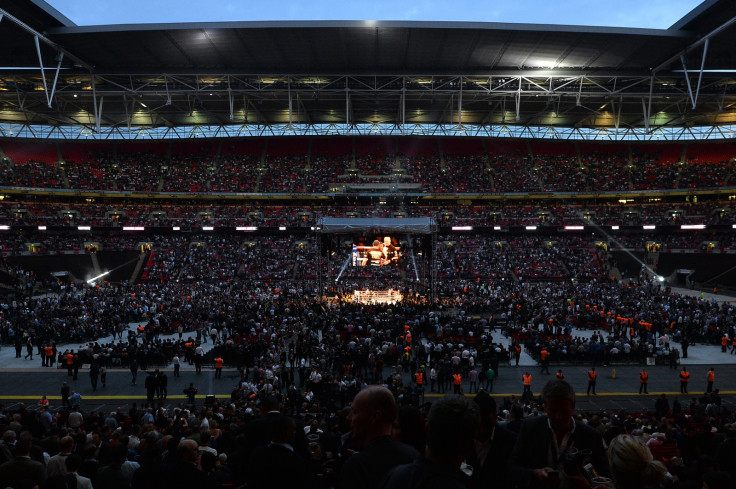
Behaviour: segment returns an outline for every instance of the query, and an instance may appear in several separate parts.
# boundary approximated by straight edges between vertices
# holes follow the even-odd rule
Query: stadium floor
[[[578,394],[578,408],[583,411],[616,410],[638,411],[653,409],[655,399],[664,392],[671,401],[676,395],[685,406],[691,397],[702,397],[706,384],[706,373],[710,367],[715,367],[716,378],[714,387],[720,389],[724,404],[736,408],[736,354],[722,353],[720,346],[696,344],[689,348],[688,357],[680,361],[691,373],[689,395],[681,395],[679,391],[679,369],[671,369],[665,365],[647,367],[649,374],[649,395],[638,395],[640,365],[597,366],[598,376],[597,395],[586,396],[588,365],[564,366],[551,365],[550,370],[553,374],[559,367]],[[139,404],[147,400],[144,385],[146,371],[139,371],[137,385],[132,385],[130,372],[126,369],[108,369],[106,388],[99,386],[96,392],[92,390],[87,369],[80,369],[77,382],[70,379],[65,369],[41,367],[39,358],[34,354],[34,361],[16,358],[13,346],[3,346],[0,350],[0,403],[11,409],[21,402],[34,409],[42,395],[47,395],[54,409],[60,406],[60,388],[63,381],[68,381],[71,388],[83,396],[83,410],[111,410],[119,406],[124,408],[134,402]],[[236,369],[224,369],[222,380],[214,380],[214,371],[206,369],[197,377],[193,366],[181,365],[181,377],[173,378],[173,367],[166,368],[170,394],[163,404],[172,407],[184,401],[183,391],[192,381],[199,390],[199,398],[212,394],[219,398],[228,398],[240,376]],[[532,390],[537,396],[545,382],[554,375],[540,374],[540,368],[534,360],[523,351],[519,366],[501,366],[492,394],[497,400],[514,395],[519,396],[522,391],[522,374],[528,370],[533,376]],[[734,301],[733,297],[705,293],[705,300]],[[589,330],[573,330],[573,336],[589,337],[593,332]],[[674,289],[680,293],[700,296],[701,292],[687,289]],[[441,395],[426,389],[425,399],[429,401]],[[79,344],[59,345],[62,350],[68,347],[78,349]],[[464,392],[470,396],[468,382],[463,384]],[[385,367],[384,375],[392,374],[393,368]],[[98,340],[102,343],[112,341],[108,337]],[[501,337],[494,341],[508,342],[507,338]],[[207,350],[213,344],[207,343],[202,346]],[[405,383],[409,380],[409,374],[404,372]]]

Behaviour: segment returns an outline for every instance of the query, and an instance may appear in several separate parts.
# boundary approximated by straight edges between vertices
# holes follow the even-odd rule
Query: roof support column
[[[687,84],[688,92],[693,108],[695,108],[696,104],[692,89],[692,88],[685,60],[684,55],[681,55],[680,58],[683,68],[685,77]]]
[[[287,78],[288,100],[288,125],[290,129],[292,126],[293,117],[292,100],[292,96],[290,84],[290,78],[291,77]]]
[[[347,80],[346,78],[345,97],[345,108],[346,106],[345,115],[346,128],[349,128],[350,124],[350,102],[349,89],[347,85]]]
[[[230,84],[230,76],[228,76],[227,79],[227,83],[228,87],[227,88],[229,104],[229,117],[232,122],[234,119],[234,98],[232,90]]]
[[[693,104],[693,109],[697,108],[695,104],[696,104],[699,96],[699,92],[701,87],[702,78],[709,45],[710,38],[707,38],[704,44],[704,46],[701,64],[695,96]]]
[[[521,120],[520,113],[521,90],[522,88],[522,79],[523,78],[519,77],[519,84],[518,89],[515,95],[516,108],[516,112],[515,119],[517,123]]]
[[[462,127],[462,104],[463,84],[463,80],[462,76],[459,77],[459,81],[460,87],[459,85],[458,102],[458,127]]]
[[[402,87],[401,100],[401,130],[402,134],[403,134],[405,130],[406,116],[406,87],[404,86]]]
[[[39,37],[36,35],[34,39],[40,67],[42,79],[48,107],[51,107],[51,103],[53,99],[54,94],[64,54],[63,52],[59,52],[57,56],[58,60],[58,64],[57,65],[51,92],[49,93],[45,75],[43,61],[40,49]]]
[[[104,97],[101,97],[100,100],[99,107],[97,102],[96,93],[95,79],[94,75],[91,75],[91,82],[93,94],[94,109],[95,123],[95,132],[99,133],[101,129],[101,119],[102,109]]]

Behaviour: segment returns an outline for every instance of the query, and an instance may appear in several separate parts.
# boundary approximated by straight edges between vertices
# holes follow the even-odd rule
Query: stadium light
[[[654,225],[643,225],[643,229],[646,230],[652,230],[656,229],[656,226]]]
[[[537,226],[525,226],[525,229],[529,231],[532,231],[537,229]]]
[[[500,231],[501,230],[501,226],[494,226],[494,228],[492,228],[496,231]]]
[[[614,230],[618,230],[621,228],[617,225],[614,225],[610,227],[612,228],[610,229]]]
[[[91,230],[91,227],[89,226],[79,226],[77,227],[79,231],[87,231]]]
[[[121,229],[123,229],[123,231],[143,231],[146,229],[142,226],[125,226]]]
[[[10,228],[10,226],[6,225],[1,225],[0,228],[0,230],[9,230]]]
[[[564,226],[564,230],[584,230],[584,226]]]
[[[703,224],[698,224],[694,225],[682,225],[680,226],[681,230],[701,230],[706,228],[707,227]]]
[[[285,231],[286,229],[286,227],[284,226],[280,226],[279,229],[281,231]]]
[[[175,226],[171,228],[173,229],[171,230],[176,231],[180,231],[180,227],[179,226]]]
[[[470,226],[454,226],[450,229],[453,231],[472,231],[474,227]]]
[[[111,272],[107,271],[86,281],[87,284],[90,284],[99,279],[109,274]]]
[[[40,231],[44,231],[48,228],[45,226],[38,226],[38,230]]]
[[[202,229],[204,231],[213,231],[214,229],[214,227],[210,226],[203,226]]]

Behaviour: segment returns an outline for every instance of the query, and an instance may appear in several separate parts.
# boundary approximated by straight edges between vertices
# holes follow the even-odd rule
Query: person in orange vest
[[[460,373],[456,373],[452,375],[453,379],[453,389],[454,394],[462,394],[462,386],[461,388],[462,381],[462,377]]]
[[[682,369],[679,375],[680,381],[680,392],[683,394],[688,394],[688,384],[690,376],[690,372],[687,371],[686,367],[682,367]]]
[[[592,391],[593,395],[597,395],[596,392],[596,388],[597,374],[595,368],[596,367],[592,367],[590,371],[588,373],[588,381],[587,394],[585,395],[590,395],[592,389]]]
[[[52,344],[46,347],[45,354],[46,352],[47,360],[47,366],[49,367],[53,367],[56,359],[56,353],[57,353],[55,344],[53,341]]]
[[[522,376],[523,384],[523,389],[522,398],[526,399],[526,396],[532,397],[533,395],[531,390],[532,376],[529,372],[525,372]]]
[[[706,393],[711,393],[713,389],[714,378],[715,376],[713,367],[711,367],[707,374],[707,384]]]
[[[639,394],[643,394],[641,393],[648,394],[648,374],[645,369],[642,369],[639,376],[640,384]]]
[[[564,380],[564,375],[561,369],[559,369],[555,375],[556,379],[560,380]]]
[[[721,351],[725,353],[726,351],[727,353],[727,348],[729,343],[729,339],[727,335],[728,334],[724,334],[721,340],[722,349]],[[735,339],[736,337],[736,336],[734,337]]]
[[[215,358],[215,378],[217,379],[221,379],[222,374],[223,360],[220,356],[219,356]]]
[[[50,406],[49,405],[49,402],[46,395],[44,395],[39,401],[39,405],[41,408]]]
[[[545,373],[550,374],[549,369],[549,358],[550,354],[546,348],[547,347],[542,347],[541,352],[540,350],[541,369],[540,374]]]
[[[67,368],[68,376],[73,376],[74,357],[73,350],[70,350],[66,355],[66,364]]]
[[[423,387],[424,373],[420,370],[418,370],[414,375],[414,379],[416,387],[420,389]]]

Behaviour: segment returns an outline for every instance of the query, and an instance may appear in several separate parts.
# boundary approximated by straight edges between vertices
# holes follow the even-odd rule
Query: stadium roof
[[[384,126],[524,126],[618,128],[643,128],[648,131],[664,127],[716,126],[736,122],[735,80],[736,2],[729,0],[707,0],[667,30],[548,25],[455,22],[378,22],[374,21],[244,22],[78,26],[42,0],[0,0],[0,44],[0,124],[72,126],[95,132],[111,128],[205,126],[285,127]]]

